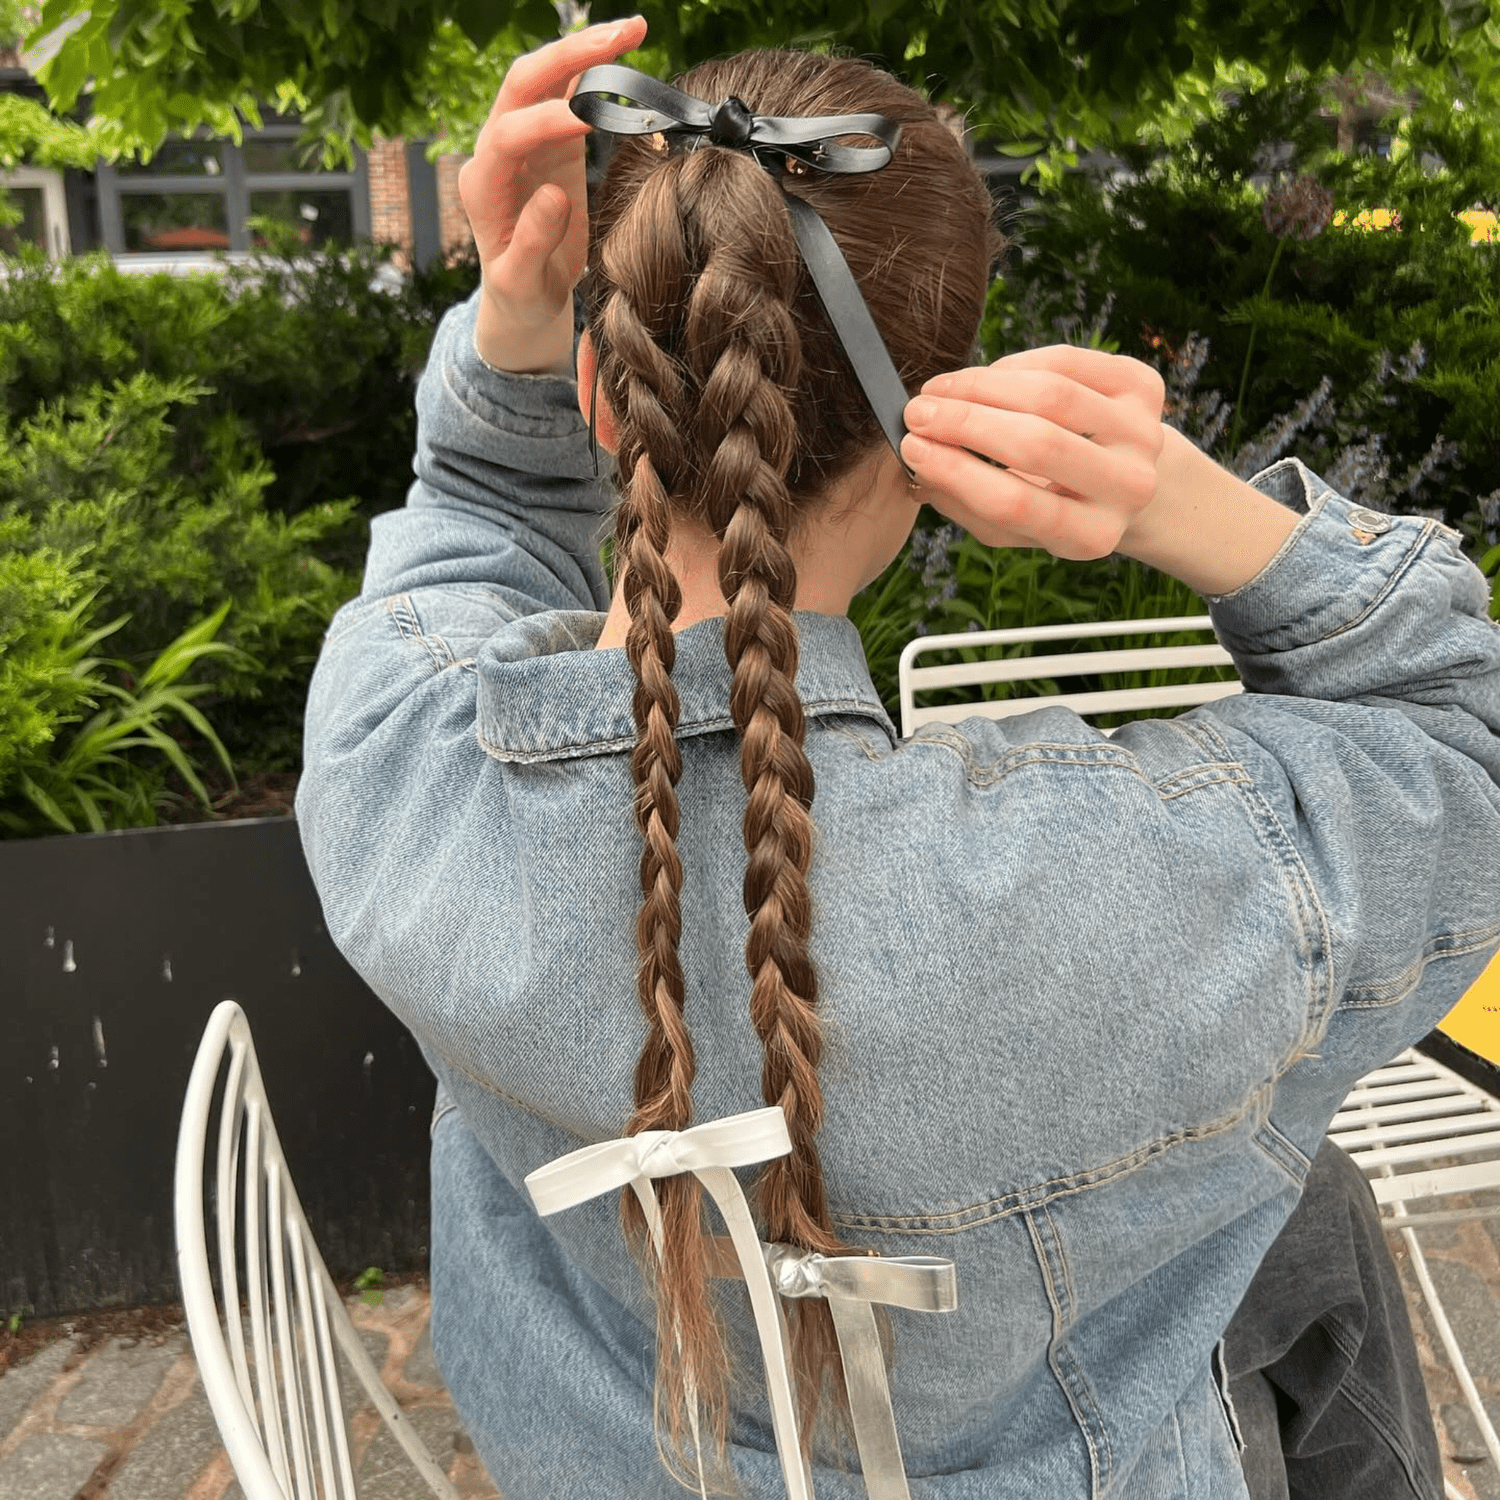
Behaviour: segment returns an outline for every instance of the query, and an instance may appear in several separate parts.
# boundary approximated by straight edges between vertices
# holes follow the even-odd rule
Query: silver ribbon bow
[[[787,1299],[821,1297],[827,1301],[838,1340],[858,1454],[870,1500],[909,1500],[909,1490],[898,1440],[874,1304],[931,1312],[954,1311],[958,1305],[955,1267],[951,1260],[933,1257],[828,1257],[779,1244],[762,1247],[778,1294]]]

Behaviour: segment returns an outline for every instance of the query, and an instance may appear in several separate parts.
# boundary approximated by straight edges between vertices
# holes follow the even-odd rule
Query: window
[[[354,171],[323,171],[298,145],[299,127],[294,123],[278,123],[246,136],[240,147],[226,140],[195,139],[167,141],[147,164],[100,164],[97,174],[102,238],[115,256],[202,254],[217,251],[251,251],[258,244],[246,221],[253,215],[267,216],[290,226],[309,249],[369,236],[370,214],[364,153],[357,153]]]
[[[57,172],[31,168],[19,168],[9,172],[0,171],[0,186],[8,195],[11,206],[20,210],[21,220],[18,224],[0,228],[0,253],[14,253],[21,244],[37,245],[53,260],[61,259],[69,253],[70,244],[62,176]]]

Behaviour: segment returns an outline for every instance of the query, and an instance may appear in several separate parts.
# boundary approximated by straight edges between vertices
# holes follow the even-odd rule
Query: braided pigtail
[[[768,1239],[827,1254],[839,1253],[815,1139],[824,1114],[818,1067],[822,1049],[815,970],[810,953],[813,771],[804,749],[805,717],[795,683],[799,641],[792,613],[798,578],[788,544],[796,516],[786,477],[797,445],[797,421],[786,392],[802,382],[802,347],[791,306],[801,278],[795,247],[765,243],[790,234],[784,209],[772,199],[765,236],[727,236],[711,249],[688,302],[684,341],[687,360],[702,384],[698,437],[707,455],[698,491],[710,524],[720,539],[718,579],[729,610],[725,628],[725,652],[732,671],[731,714],[741,739],[741,770],[747,798],[742,830],[748,859],[742,894],[750,925],[745,954],[751,981],[750,1015],[764,1049],[762,1091],[766,1102],[783,1108],[793,1152],[766,1165],[756,1187]],[[820,1393],[827,1377],[843,1392],[835,1338],[826,1304],[816,1298],[794,1304],[792,1328],[806,1438],[810,1439]],[[767,185],[759,166],[731,158],[724,170],[754,186]]]
[[[616,237],[602,252],[604,275],[614,288],[601,308],[601,382],[622,414],[618,467],[625,483],[616,521],[616,555],[630,622],[625,649],[637,681],[633,702],[637,741],[631,758],[636,821],[641,837],[637,994],[649,1030],[634,1075],[634,1110],[625,1133],[684,1128],[691,1122],[695,1052],[685,1017],[685,983],[680,959],[682,864],[678,851],[680,751],[674,737],[681,706],[671,674],[675,660],[674,621],[681,607],[681,589],[665,559],[672,517],[693,469],[679,433],[685,386],[676,363],[663,352],[648,311],[681,300],[691,268],[675,205],[677,171],[664,170],[632,205],[639,221],[665,230],[651,235],[651,254],[638,258],[625,252],[633,236]],[[643,1213],[632,1192],[621,1196],[624,1222],[646,1267],[659,1266],[656,1409],[671,1442],[663,1457],[685,1478],[709,1467],[711,1454],[690,1451],[683,1417],[692,1412],[691,1432],[703,1432],[695,1416],[701,1408],[716,1451],[722,1458],[727,1418],[728,1366],[710,1299],[700,1184],[690,1173],[657,1183],[663,1233],[660,1253],[650,1245]]]

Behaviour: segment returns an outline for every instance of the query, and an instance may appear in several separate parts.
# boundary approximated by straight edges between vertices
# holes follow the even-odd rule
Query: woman
[[[862,63],[754,53],[688,75],[700,128],[567,100],[580,74],[641,44],[640,20],[582,31],[515,64],[460,184],[484,268],[482,291],[441,325],[419,395],[418,477],[406,509],[376,521],[364,591],[333,623],[313,687],[298,817],[333,937],[419,1039],[441,1082],[434,1122],[433,1337],[444,1376],[506,1500],[676,1494],[656,1455],[655,1384],[679,1470],[697,1455],[683,1409],[726,1398],[724,1463],[747,1498],[779,1494],[776,1455],[753,1375],[725,1376],[748,1343],[742,1286],[708,1284],[702,1208],[689,1176],[658,1183],[667,1225],[659,1358],[638,1222],[602,1200],[542,1222],[521,1179],[579,1144],[780,1104],[795,1147],[755,1184],[764,1237],[809,1249],[951,1256],[962,1303],[949,1317],[896,1317],[892,1386],[912,1492],[930,1498],[1245,1495],[1220,1339],[1301,1195],[1329,1118],[1353,1079],[1426,1031],[1470,984],[1500,937],[1500,655],[1483,581],[1444,526],[1357,510],[1291,460],[1243,484],[1161,424],[1162,382],[1148,366],[1093,351],[1045,348],[969,369],[992,250],[985,195],[960,147],[921,100]],[[1061,709],[896,737],[871,687],[847,602],[897,554],[924,499],[992,545],[1042,546],[1070,558],[1121,552],[1170,571],[1204,594],[1250,693],[1107,738]],[[1417,1401],[1352,1376],[1333,1391],[1364,1423],[1349,1449],[1385,1454],[1388,1493],[1431,1493],[1436,1459]],[[898,459],[885,442],[878,351],[857,341],[839,272],[814,291],[807,209],[829,229],[911,400]],[[785,150],[785,123],[875,113],[890,159],[876,170],[822,170],[847,138]],[[615,591],[598,563],[606,489],[592,474],[587,422],[618,459]],[[588,226],[582,148],[590,114],[625,135]],[[828,1422],[812,1443],[819,1495],[862,1494]],[[804,1371],[828,1369],[827,1325],[808,1316],[797,1331]],[[1260,1368],[1281,1348],[1262,1322],[1245,1341]],[[576,387],[572,295],[588,261]],[[1391,1366],[1412,1361],[1397,1298]]]

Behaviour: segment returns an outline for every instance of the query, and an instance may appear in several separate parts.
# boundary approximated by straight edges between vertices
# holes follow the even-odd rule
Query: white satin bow
[[[761,1242],[742,1189],[732,1170],[790,1154],[792,1148],[782,1109],[773,1106],[675,1131],[652,1131],[584,1147],[542,1166],[524,1179],[539,1214],[546,1216],[628,1186],[641,1204],[658,1258],[662,1249],[662,1219],[652,1180],[689,1171],[696,1175],[720,1210],[748,1290],[762,1350],[775,1439],[789,1500],[813,1500],[811,1473],[799,1439],[788,1332],[781,1297],[822,1296],[828,1301],[838,1338],[859,1455],[870,1500],[908,1500],[909,1493],[897,1439],[873,1302],[925,1311],[951,1311],[957,1304],[953,1262],[929,1257],[830,1257]],[[688,1411],[698,1452],[700,1492],[707,1499],[695,1404]]]
[[[761,1245],[744,1193],[731,1168],[752,1165],[790,1154],[792,1147],[781,1108],[773,1106],[675,1131],[646,1132],[581,1148],[539,1168],[524,1179],[539,1214],[545,1216],[629,1185],[642,1206],[657,1255],[661,1256],[662,1220],[651,1180],[689,1170],[698,1177],[720,1211],[744,1272],[762,1348],[775,1440],[790,1500],[813,1500],[811,1475],[800,1444],[790,1365],[787,1325],[761,1252]],[[695,1402],[689,1407],[699,1466],[700,1493],[707,1499]]]

